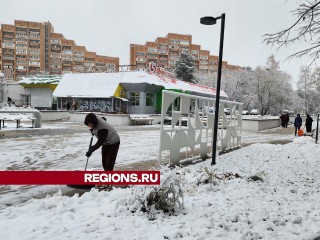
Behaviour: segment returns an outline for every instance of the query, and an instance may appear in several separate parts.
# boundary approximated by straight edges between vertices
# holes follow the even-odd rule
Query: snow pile
[[[177,239],[181,238],[192,239],[314,239],[320,236],[320,201],[319,197],[320,187],[320,164],[319,160],[320,146],[314,143],[314,139],[307,137],[295,137],[293,142],[285,145],[256,144],[219,156],[215,166],[210,166],[211,160],[204,162],[172,170],[165,168],[161,170],[162,186],[171,186],[179,196],[183,196],[179,201],[184,204],[182,210],[169,212],[155,209],[155,204],[150,205],[149,211],[145,211],[141,208],[132,209],[127,203],[133,203],[139,199],[140,207],[150,197],[155,188],[151,186],[116,189],[110,192],[100,192],[93,190],[81,196],[77,195],[70,197],[62,196],[59,192],[55,195],[42,199],[33,199],[22,205],[8,208],[1,210],[0,219],[0,239],[33,239]],[[168,178],[168,185],[164,183]],[[150,219],[150,212],[154,214]],[[170,193],[170,197],[175,196]]]

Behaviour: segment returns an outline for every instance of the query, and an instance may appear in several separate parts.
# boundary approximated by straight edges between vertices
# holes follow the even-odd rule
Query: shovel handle
[[[92,135],[89,146],[88,151],[89,151],[92,145],[93,139],[93,135],[94,137],[93,133]],[[86,166],[85,167],[85,171],[86,171],[89,158],[90,157],[87,157]]]

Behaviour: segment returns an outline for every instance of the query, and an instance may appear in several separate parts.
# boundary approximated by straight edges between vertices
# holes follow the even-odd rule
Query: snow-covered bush
[[[260,172],[259,172],[255,174],[248,177],[247,180],[250,181],[259,181],[264,182],[264,181],[266,177],[266,175],[264,171]]]
[[[116,207],[116,211],[120,211],[123,207],[133,212],[140,211],[148,213],[150,221],[151,220],[155,219],[155,215],[158,211],[162,211],[165,213],[169,213],[176,212],[183,209],[183,193],[180,184],[180,174],[175,171],[170,171],[169,173],[162,177],[160,186],[136,186],[132,188],[132,195],[128,199],[124,199],[119,201]]]
[[[210,169],[210,170],[206,167],[205,166],[201,172],[198,172],[197,176],[196,176],[198,181],[198,185],[202,184],[213,183],[211,184],[216,185],[218,180],[217,175],[215,173],[214,169]]]

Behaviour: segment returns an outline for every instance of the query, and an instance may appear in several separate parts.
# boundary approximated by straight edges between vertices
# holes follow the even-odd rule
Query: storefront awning
[[[115,97],[123,101],[131,101],[128,99],[119,97]]]

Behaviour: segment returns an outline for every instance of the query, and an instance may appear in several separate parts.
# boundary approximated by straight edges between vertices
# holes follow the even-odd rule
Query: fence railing
[[[162,100],[161,123],[160,135],[159,158],[161,164],[163,151],[169,151],[170,165],[179,165],[181,161],[192,160],[199,158],[205,158],[212,154],[212,145],[214,124],[215,106],[215,98],[211,98],[192,95],[163,90]],[[219,111],[218,138],[218,150],[222,151],[241,146],[242,117],[242,111],[243,105],[242,103],[220,100]]]

